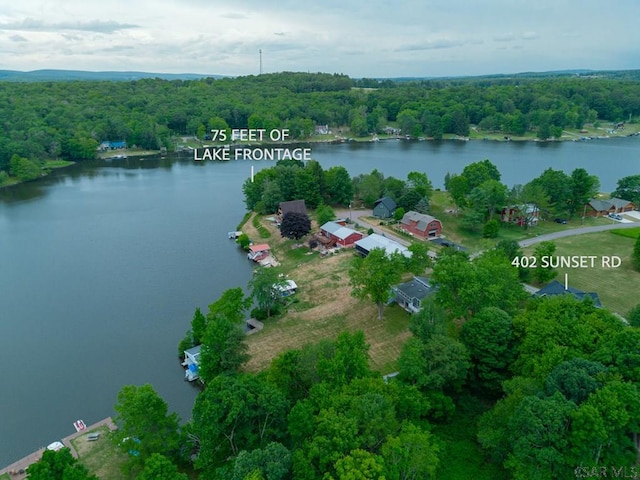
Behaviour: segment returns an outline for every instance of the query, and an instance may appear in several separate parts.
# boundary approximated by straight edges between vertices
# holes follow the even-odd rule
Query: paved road
[[[589,227],[584,227],[573,229],[569,229],[548,234],[520,241],[519,244],[521,247],[525,247],[545,241],[549,241],[561,238],[584,234],[593,233],[612,230],[616,229],[640,227],[640,223],[636,222],[632,223],[619,223],[617,222],[613,224]]]

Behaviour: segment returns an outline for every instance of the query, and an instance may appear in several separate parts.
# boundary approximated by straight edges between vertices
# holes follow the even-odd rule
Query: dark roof
[[[415,276],[411,281],[401,284],[395,286],[394,288],[402,292],[409,298],[416,298],[421,299],[425,297],[434,291],[434,289],[429,283],[428,279],[423,277]]]
[[[292,212],[301,213],[306,215],[307,213],[306,207],[304,199],[300,200],[295,200],[283,202],[282,201],[279,205],[281,213],[283,216],[287,213]]]
[[[613,198],[606,200],[593,199],[587,204],[597,211],[608,211],[613,208],[617,210],[624,208],[633,203],[627,200],[622,199],[618,198]]]
[[[556,280],[554,280],[533,294],[537,297],[552,296],[568,294],[572,295],[581,301],[586,297],[590,297],[596,307],[602,307],[598,294],[594,292],[584,292],[572,287],[565,288],[563,284]]]
[[[389,211],[393,212],[396,208],[397,207],[396,203],[392,198],[388,197],[382,197],[374,202],[374,208],[378,206],[379,204],[383,204]]]

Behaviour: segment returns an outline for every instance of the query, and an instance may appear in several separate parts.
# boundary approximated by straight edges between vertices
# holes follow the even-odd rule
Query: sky
[[[634,0],[526,0],[272,0],[19,0],[0,7],[0,69],[27,71],[42,69],[64,69],[98,71],[140,71],[162,73],[192,73],[235,76],[260,74],[260,50],[262,50],[262,73],[289,71],[343,73],[355,78],[426,77],[499,74],[574,69],[612,70],[640,68],[640,0]]]

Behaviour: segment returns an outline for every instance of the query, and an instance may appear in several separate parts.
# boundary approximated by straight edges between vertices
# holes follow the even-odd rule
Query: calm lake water
[[[184,336],[196,306],[205,310],[227,288],[247,285],[252,267],[244,255],[225,235],[236,227],[245,212],[241,187],[253,164],[256,171],[274,163],[244,161],[195,163],[190,157],[97,161],[69,167],[41,180],[0,191],[0,386],[0,465],[5,465],[74,431],[71,423],[80,418],[89,424],[112,414],[118,391],[123,385],[150,383],[181,417],[187,421],[198,390],[182,381],[183,373],[177,361],[177,342]],[[343,164],[353,176],[377,168],[386,175],[403,179],[410,170],[425,171],[436,187],[441,187],[446,172],[459,172],[469,163],[487,158],[497,165],[506,184],[525,183],[549,167],[570,171],[579,166],[600,177],[603,191],[612,191],[620,177],[640,173],[640,137],[560,143],[432,142],[385,141],[374,144],[313,145],[313,156],[326,168]]]

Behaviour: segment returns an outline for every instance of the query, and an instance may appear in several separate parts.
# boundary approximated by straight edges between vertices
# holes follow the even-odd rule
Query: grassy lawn
[[[557,280],[564,283],[564,276],[567,272],[569,285],[587,292],[597,292],[604,307],[623,316],[632,308],[640,302],[637,297],[638,287],[640,283],[640,273],[633,270],[631,264],[631,255],[634,243],[634,239],[608,232],[601,232],[560,239],[554,241],[557,247],[555,255],[594,255],[599,257],[594,268],[564,268],[558,269]],[[620,257],[622,262],[620,268],[602,268],[599,258],[604,255],[615,255]],[[534,247],[525,248],[525,254],[529,255],[533,253]]]
[[[112,435],[107,426],[103,426],[91,431],[101,433],[99,440],[91,442],[87,440],[86,435],[82,435],[77,437],[71,441],[79,456],[79,460],[88,470],[96,475],[102,480],[121,480],[124,478],[134,478],[134,476],[128,477],[123,474],[122,467],[127,460],[126,455],[119,450],[110,437]]]
[[[62,168],[71,165],[72,165],[76,162],[71,161],[61,160],[47,160],[45,163],[44,167],[45,169],[49,169]]]
[[[0,480],[11,480],[11,478],[8,473],[7,473],[0,475]]]

